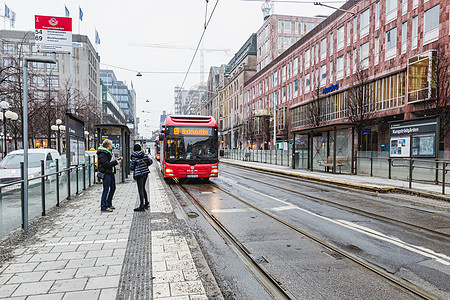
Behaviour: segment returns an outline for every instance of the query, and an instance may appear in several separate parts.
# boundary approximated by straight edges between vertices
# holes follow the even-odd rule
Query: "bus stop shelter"
[[[125,178],[127,178],[130,173],[130,132],[129,128],[125,125],[113,124],[96,124],[97,137],[97,141],[98,145],[102,145],[103,141],[107,139],[111,140],[113,144],[112,152],[116,158],[123,157],[123,160],[119,167],[118,172],[116,172],[116,179],[120,182],[125,182]]]

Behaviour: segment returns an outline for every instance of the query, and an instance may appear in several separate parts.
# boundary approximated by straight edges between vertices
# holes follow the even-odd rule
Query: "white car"
[[[35,178],[41,176],[41,161],[44,160],[44,170],[45,174],[56,173],[56,160],[59,159],[59,170],[62,170],[62,160],[60,155],[57,150],[42,148],[40,149],[28,149],[28,176],[30,185],[40,183],[40,180],[34,179]],[[20,162],[24,161],[24,150],[17,150],[9,153],[0,163],[0,185],[8,184],[14,181],[20,180],[21,175]]]

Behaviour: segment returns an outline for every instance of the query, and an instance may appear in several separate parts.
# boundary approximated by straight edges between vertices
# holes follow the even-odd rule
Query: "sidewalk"
[[[16,237],[22,238],[19,232],[8,239],[3,238],[0,242],[0,246],[13,248],[11,260],[0,263],[0,299],[25,299],[29,300],[78,299],[164,299],[207,299],[205,289],[200,278],[181,224],[186,224],[173,207],[155,168],[149,177],[150,210],[145,212],[134,212],[138,198],[136,183],[131,180],[118,185],[113,203],[117,210],[111,213],[101,213],[99,205],[102,186],[98,184],[71,200],[64,202],[61,207],[50,212],[48,217],[41,218],[29,227],[40,226],[36,233],[26,237],[16,246],[7,244]]]
[[[431,199],[440,199],[439,207],[444,209],[450,211],[450,185],[446,186],[446,194],[442,195],[442,185],[428,184],[413,182],[412,189],[409,189],[409,183],[405,181],[360,175],[342,174],[337,174],[299,169],[293,169],[287,166],[282,166],[262,163],[220,158],[220,162],[262,170],[276,173],[285,174],[301,178],[325,182],[334,184],[379,192],[391,192],[396,191],[402,193],[406,193],[424,197]]]

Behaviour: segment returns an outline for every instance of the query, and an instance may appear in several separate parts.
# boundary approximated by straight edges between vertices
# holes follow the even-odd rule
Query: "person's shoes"
[[[116,208],[113,206],[108,207],[113,210]]]
[[[149,204],[145,204],[144,207],[144,209],[148,210],[149,208]]]
[[[101,210],[101,212],[113,212],[113,210],[109,208],[105,210]]]
[[[135,212],[144,211],[145,210],[144,207],[138,207],[134,209]]]

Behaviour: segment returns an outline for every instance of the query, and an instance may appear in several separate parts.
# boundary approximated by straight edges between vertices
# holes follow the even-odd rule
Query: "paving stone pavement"
[[[206,292],[195,265],[191,251],[185,237],[185,233],[169,221],[174,216],[174,210],[155,167],[149,177],[150,212],[133,212],[138,198],[136,183],[130,179],[125,183],[118,184],[113,204],[117,209],[111,213],[100,213],[99,201],[102,187],[98,184],[90,188],[81,195],[63,204],[63,208],[55,211],[56,217],[51,227],[39,230],[35,237],[36,242],[19,246],[14,252],[14,257],[9,261],[0,263],[0,299],[25,299],[29,300],[46,299],[79,299],[88,300],[123,299],[196,300],[207,299]]]

